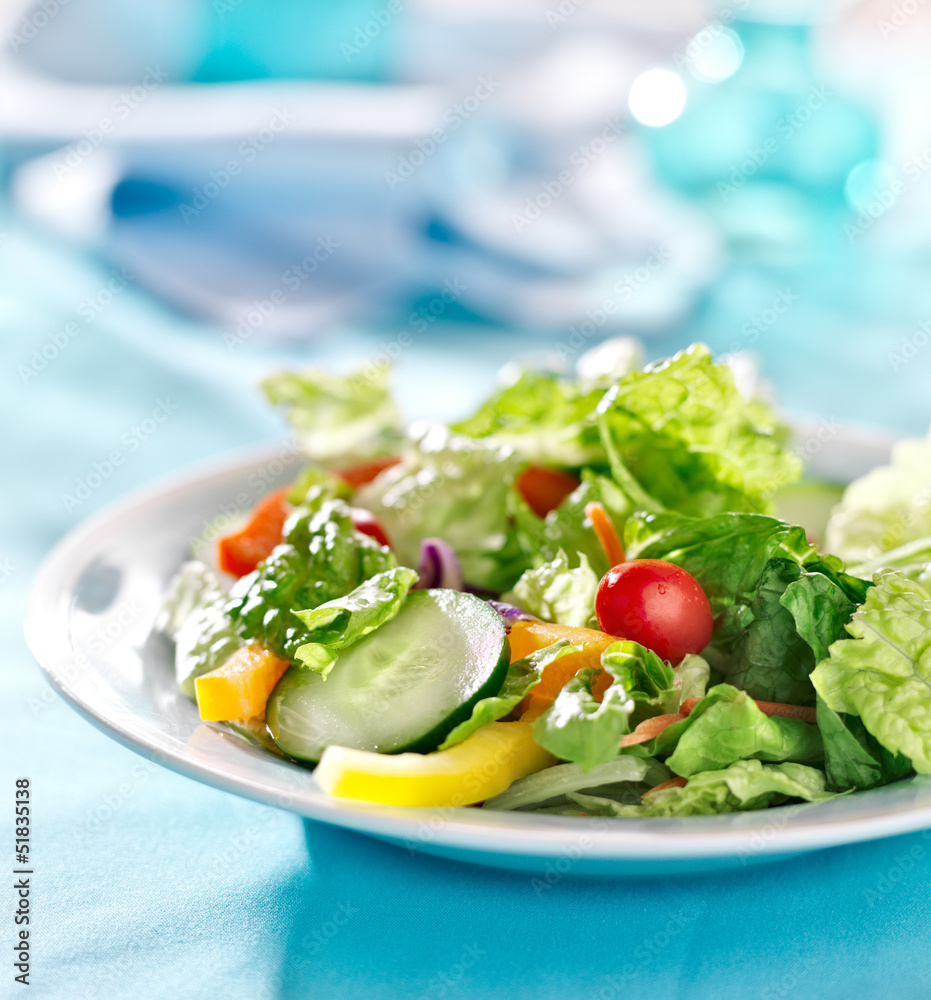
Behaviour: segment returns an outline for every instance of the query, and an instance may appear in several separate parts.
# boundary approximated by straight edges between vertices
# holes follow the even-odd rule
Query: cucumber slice
[[[498,613],[476,596],[442,588],[412,592],[397,616],[348,649],[341,651],[326,682],[317,674],[293,666],[283,676],[269,698],[266,710],[268,728],[280,748],[292,757],[316,762],[329,744],[384,753],[411,751],[424,753],[434,750],[456,725],[468,718],[476,701],[498,693],[509,666],[509,649],[504,625]]]

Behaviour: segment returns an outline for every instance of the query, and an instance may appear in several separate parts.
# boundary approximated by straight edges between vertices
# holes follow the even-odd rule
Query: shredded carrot
[[[817,724],[816,709],[811,707],[765,702],[757,700],[756,704],[765,715],[772,716],[779,716],[798,719],[808,723]]]
[[[657,792],[668,788],[685,787],[687,783],[687,778],[677,776],[661,783],[650,789],[641,796],[641,800]]]
[[[683,720],[685,716],[678,714],[665,714],[645,720],[638,725],[633,732],[622,737],[621,742],[621,747],[627,747],[647,742],[660,734],[669,725]]]
[[[798,719],[807,723],[816,724],[816,710],[810,707],[768,702],[755,700],[756,705],[765,714],[769,716],[778,716]],[[679,708],[683,716],[688,716],[696,704],[703,699],[691,698],[684,701]]]
[[[585,515],[591,521],[592,525],[605,552],[611,567],[621,564],[625,561],[624,549],[613,524],[603,505],[596,501],[585,505]]]

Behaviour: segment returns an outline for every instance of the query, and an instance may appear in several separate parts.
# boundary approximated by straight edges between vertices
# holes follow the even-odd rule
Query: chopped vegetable
[[[396,755],[379,754],[332,745],[325,750],[314,775],[323,790],[334,796],[398,806],[442,807],[463,806],[483,801],[501,793],[516,780],[552,765],[556,759],[535,743],[529,724],[492,722],[476,731],[456,746],[430,754],[405,753]]]
[[[611,520],[603,504],[597,501],[587,503],[584,509],[586,517],[592,522],[592,526],[606,555],[610,567],[615,567],[625,561],[624,549]]]
[[[234,652],[219,668],[197,678],[195,684],[198,708],[202,719],[215,721],[252,718],[263,713],[270,694],[289,666],[288,662],[277,658],[269,649],[257,643],[252,643]]]
[[[534,465],[530,465],[516,478],[515,487],[533,511],[539,518],[543,518],[551,511],[557,509],[566,498],[577,489],[581,482],[578,477],[557,469]]]
[[[218,564],[221,570],[237,577],[241,577],[255,570],[256,566],[270,555],[272,551],[282,540],[282,529],[291,509],[287,499],[290,487],[285,487],[268,495],[256,505],[248,522],[240,531],[218,538],[217,547]]]

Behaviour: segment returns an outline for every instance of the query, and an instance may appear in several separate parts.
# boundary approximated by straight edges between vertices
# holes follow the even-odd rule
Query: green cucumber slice
[[[505,627],[498,613],[475,595],[444,589],[411,592],[397,616],[348,649],[340,652],[327,681],[306,670],[291,666],[271,694],[266,709],[267,726],[278,746],[289,756],[316,762],[329,744],[386,753],[433,751],[456,725],[468,718],[475,703],[500,691],[510,660]]]

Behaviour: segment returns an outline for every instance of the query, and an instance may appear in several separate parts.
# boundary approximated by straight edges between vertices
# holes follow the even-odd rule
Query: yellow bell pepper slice
[[[234,652],[221,666],[195,680],[196,697],[201,718],[205,721],[214,721],[251,718],[264,712],[269,696],[280,678],[289,667],[289,663],[276,657],[270,650],[258,643],[252,643]]]
[[[513,781],[556,763],[556,759],[533,741],[530,724],[522,722],[492,722],[479,729],[459,744],[446,750],[426,754],[406,753],[390,755],[330,745],[324,752],[313,775],[329,795],[387,805],[425,807],[463,806],[481,802],[505,790]]]

